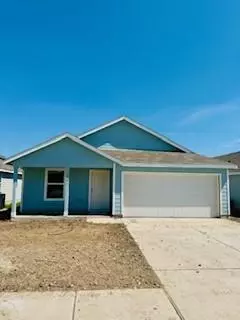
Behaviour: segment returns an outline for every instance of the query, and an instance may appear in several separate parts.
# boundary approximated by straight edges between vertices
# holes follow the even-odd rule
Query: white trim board
[[[94,129],[88,131],[78,136],[81,139],[87,136],[106,128],[115,124],[122,121],[126,121],[131,124],[150,134],[179,149],[185,152],[191,152],[190,150],[174,142],[170,139],[165,136],[158,133],[148,128],[143,125],[136,122],[125,116],[119,118],[109,122]]]
[[[140,163],[126,162],[121,165],[125,167],[129,167],[152,168],[197,168],[222,169],[235,168],[235,165],[229,164],[222,164],[224,165],[216,164],[193,164],[173,163],[174,164],[166,163],[156,163],[154,164]]]
[[[20,211],[22,214],[23,205],[23,201],[24,187],[24,170],[22,174],[22,178],[21,193],[21,200],[20,207]]]
[[[216,173],[210,173],[188,172],[169,172],[163,171],[165,172],[149,171],[148,172],[142,171],[136,171],[135,172],[133,168],[132,170],[134,171],[122,171],[122,172],[128,174],[126,173],[131,173],[133,175],[143,174],[148,175],[163,175],[184,176],[188,175],[188,176],[192,175],[193,176],[218,176],[222,174]]]
[[[124,216],[124,211],[123,213],[124,209],[124,171],[121,171],[121,209],[120,211],[122,216]]]
[[[8,173],[12,173],[13,175],[14,171],[2,169],[0,169],[0,172]],[[23,173],[22,172],[18,172],[18,175],[22,175]]]
[[[88,212],[90,211],[91,203],[91,191],[92,185],[91,187],[92,175],[92,170],[94,169],[90,169],[89,171],[88,184],[89,182],[88,187]]]
[[[51,145],[56,143],[66,138],[68,138],[80,145],[108,159],[121,165],[120,161],[103,152],[87,143],[74,136],[69,133],[65,133],[50,140],[46,141],[41,144],[39,144],[32,148],[28,149],[5,160],[4,163],[7,164],[12,162],[18,159],[37,151]]]
[[[222,189],[222,175],[220,174],[218,175],[219,191],[219,195],[220,211],[220,218],[223,214],[224,216],[223,211],[223,204]]]
[[[112,215],[115,215],[115,207],[116,193],[116,189],[115,191],[116,185],[116,164],[114,163],[113,162],[112,178]]]
[[[231,212],[231,208],[230,203],[231,199],[230,201],[230,183],[229,174],[229,170],[227,170],[227,193],[228,209],[228,216],[230,216]]]
[[[232,175],[240,175],[240,171],[236,170],[236,172],[229,171],[229,175],[231,176]]]

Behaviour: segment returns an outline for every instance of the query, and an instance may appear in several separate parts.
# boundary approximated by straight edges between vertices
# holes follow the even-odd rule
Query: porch
[[[114,163],[112,168],[43,168],[29,167],[23,168],[23,180],[21,206],[19,215],[39,215],[62,216],[66,217],[70,215],[74,216],[79,215],[114,215],[115,211],[114,207],[115,189],[115,171],[116,167]],[[16,203],[16,192],[17,184],[15,173],[13,176],[13,199],[11,217],[14,218],[17,216]],[[13,173],[18,170],[17,166]]]

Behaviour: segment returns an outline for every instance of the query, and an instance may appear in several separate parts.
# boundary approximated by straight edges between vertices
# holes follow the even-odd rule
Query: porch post
[[[228,210],[227,215],[230,216],[231,214],[231,207],[230,203],[231,205],[230,192],[230,183],[229,174],[229,170],[227,170],[227,194],[228,206]]]
[[[116,191],[115,189],[116,185],[116,163],[113,163],[112,179],[112,213],[113,217],[115,214],[115,199],[116,199],[115,195]]]
[[[15,218],[16,216],[16,203],[17,205],[16,196],[17,189],[18,177],[18,168],[15,164],[14,167],[13,178],[12,195],[12,201],[11,214],[11,218]]]
[[[70,170],[69,168],[65,168],[64,181],[64,211],[63,216],[68,216],[69,212],[69,183],[70,185],[69,180],[69,174]]]

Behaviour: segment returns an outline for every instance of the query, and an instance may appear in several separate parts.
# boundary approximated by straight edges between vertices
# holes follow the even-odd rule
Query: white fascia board
[[[56,137],[43,143],[19,153],[14,156],[7,159],[3,162],[6,164],[10,163],[18,159],[37,151],[51,145],[56,143],[66,138],[68,138],[80,145],[85,147],[85,148],[90,150],[112,161],[121,165],[122,165],[121,161],[118,160],[105,153],[94,147],[74,136],[69,133],[64,134]]]
[[[79,137],[80,139],[85,137],[86,136],[90,135],[103,129],[113,125],[121,121],[126,120],[127,122],[126,117],[121,117],[116,119],[115,119],[95,128],[85,132],[80,135],[78,135],[78,139]]]
[[[12,173],[15,171],[11,170],[0,169],[0,172],[8,173]],[[18,172],[19,175],[22,175],[22,172]]]
[[[96,148],[89,144],[81,140],[77,137],[70,134],[68,134],[67,137],[71,139],[75,142],[79,144],[96,153],[114,162],[120,164],[118,165],[122,165],[122,162],[119,160],[103,152],[97,148]]]
[[[224,165],[200,164],[183,164],[179,163],[175,164],[164,163],[154,164],[136,163],[128,163],[127,162],[123,163],[124,168],[125,167],[137,167],[148,168],[146,167],[153,168],[203,168],[208,169],[206,168],[213,169],[225,169],[234,168],[231,166],[230,168],[228,165]]]
[[[124,120],[141,129],[146,132],[147,132],[156,137],[177,148],[187,153],[191,152],[192,151],[174,142],[170,139],[138,123],[124,116],[109,122],[103,125],[91,130],[86,132],[79,136],[77,136],[81,139],[96,132],[113,125],[119,122]]]
[[[6,164],[8,164],[20,158],[32,153],[41,149],[57,142],[65,138],[67,134],[66,133],[61,135],[60,135],[52,139],[46,141],[31,148],[24,150],[24,151],[17,154],[11,157],[7,158],[4,162]]]

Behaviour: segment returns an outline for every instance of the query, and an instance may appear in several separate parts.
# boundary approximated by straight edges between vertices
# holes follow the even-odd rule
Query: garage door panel
[[[163,208],[151,207],[150,209],[145,207],[134,207],[130,208],[130,207],[126,208],[124,216],[135,217],[167,217],[177,218],[182,217],[186,218],[201,217],[211,217],[211,207],[178,207],[178,208],[168,206],[170,207],[161,207]],[[130,213],[131,214],[126,214],[126,213]],[[204,211],[204,216],[203,214]]]
[[[175,174],[162,174],[156,173],[152,174],[134,173],[124,173],[124,208],[123,212],[124,216],[171,217],[207,217],[216,216],[218,212],[217,176],[211,175],[197,175],[183,174],[179,175]]]

